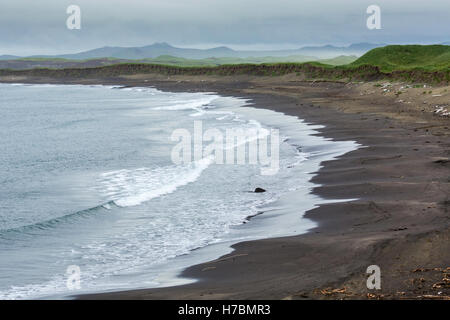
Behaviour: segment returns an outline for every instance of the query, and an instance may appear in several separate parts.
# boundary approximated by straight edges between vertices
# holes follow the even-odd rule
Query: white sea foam
[[[107,172],[102,175],[101,182],[105,189],[106,194],[117,206],[124,207],[135,206],[152,199],[173,192],[180,187],[196,181],[203,171],[208,168],[212,162],[212,158],[205,158],[184,166],[170,166],[152,169],[148,168],[141,168],[133,170],[122,170]]]
[[[216,99],[219,97],[215,95],[208,95],[205,97],[186,102],[182,101],[178,102],[174,102],[173,104],[166,106],[156,107],[152,109],[154,110],[165,110],[169,111],[180,110],[187,110],[200,108],[210,104]]]

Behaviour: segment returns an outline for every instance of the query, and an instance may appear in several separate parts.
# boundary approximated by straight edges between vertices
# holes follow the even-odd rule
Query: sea
[[[161,287],[197,281],[180,277],[180,272],[187,267],[214,259],[231,252],[231,244],[244,241],[301,234],[316,227],[316,223],[304,217],[305,212],[321,204],[338,200],[320,198],[311,192],[316,185],[310,181],[321,167],[321,162],[334,159],[359,147],[354,141],[335,141],[321,137],[317,131],[322,126],[312,125],[296,117],[265,109],[255,108],[252,101],[236,97],[225,97],[215,93],[180,93],[166,92],[150,87],[134,87],[91,85],[17,84],[0,84],[0,299],[70,299],[79,294],[142,288]],[[194,133],[194,123],[201,123],[204,130],[213,129],[224,133],[229,129],[276,129],[279,133],[279,168],[275,174],[262,174],[260,163],[223,164],[201,159],[187,163],[174,163],[173,151],[178,142],[172,138],[177,129]],[[267,190],[262,193],[252,192],[258,187]]]

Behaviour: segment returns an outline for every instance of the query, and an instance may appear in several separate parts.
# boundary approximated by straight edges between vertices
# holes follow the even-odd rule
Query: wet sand
[[[294,76],[274,77],[168,77],[155,75],[139,75],[108,79],[66,79],[64,83],[120,84],[134,86],[151,86],[170,91],[207,91],[253,99],[254,107],[271,109],[304,119],[309,123],[325,125],[319,134],[337,140],[353,140],[366,147],[347,153],[338,159],[325,162],[313,180],[318,186],[312,191],[326,199],[358,199],[357,201],[326,204],[307,212],[306,217],[317,222],[318,227],[303,235],[245,242],[234,245],[232,253],[216,260],[188,268],[183,272],[183,276],[199,279],[196,283],[175,287],[83,295],[81,299],[413,299],[448,299],[450,295],[450,235],[449,231],[450,185],[450,118],[435,113],[436,105],[447,107],[450,100],[448,87],[406,88],[401,83],[388,86],[383,83],[350,83],[305,81]],[[366,267],[374,264],[381,267],[381,290],[368,290],[366,286]],[[55,83],[52,79],[35,78],[18,79],[4,78],[0,81]]]

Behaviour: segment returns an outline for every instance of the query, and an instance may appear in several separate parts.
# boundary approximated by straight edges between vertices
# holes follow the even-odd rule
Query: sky
[[[158,42],[165,42],[181,47],[208,48],[223,45],[236,49],[280,49],[297,48],[309,45],[347,45],[360,42],[399,44],[414,43],[428,44],[450,41],[450,0],[271,0],[91,0],[0,0],[0,54],[28,55],[73,53],[104,46],[143,46]],[[369,16],[366,12],[367,7],[374,4],[381,8],[381,29],[369,30],[365,24]],[[66,11],[69,5],[79,5],[81,12],[81,29],[68,29],[65,22],[69,16]]]

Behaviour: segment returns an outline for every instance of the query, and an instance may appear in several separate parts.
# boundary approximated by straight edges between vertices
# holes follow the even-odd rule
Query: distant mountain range
[[[169,56],[190,59],[225,58],[240,58],[277,57],[284,57],[293,56],[309,58],[314,57],[318,59],[327,59],[339,56],[360,56],[374,48],[385,46],[387,44],[358,43],[340,47],[331,45],[317,46],[308,46],[297,49],[283,50],[267,50],[263,51],[249,50],[234,50],[224,46],[206,49],[179,48],[163,42],[141,47],[104,47],[73,54],[53,55],[39,55],[29,56],[25,58],[85,60],[92,59],[111,58],[133,60],[151,59],[163,56]],[[26,57],[22,57],[9,55],[0,55],[0,60],[12,60]],[[450,45],[450,41],[441,44]]]
[[[0,60],[7,60],[18,59],[22,57],[11,55],[0,55]]]
[[[346,47],[339,47],[330,45],[320,46],[310,46],[297,49],[283,50],[268,50],[264,51],[248,50],[234,50],[224,46],[207,49],[180,48],[172,46],[166,43],[155,43],[151,45],[140,47],[104,47],[73,54],[53,55],[41,55],[29,56],[26,58],[58,58],[82,60],[88,59],[109,58],[107,57],[122,59],[137,59],[154,58],[165,55],[189,59],[202,59],[214,57],[230,57],[237,58],[260,57],[269,57],[298,56],[302,55],[307,56],[312,56],[323,59],[335,57],[341,55],[354,55],[359,56],[374,48],[384,46],[385,44],[360,43],[351,45]],[[24,57],[0,55],[0,60],[8,60],[22,58]]]

